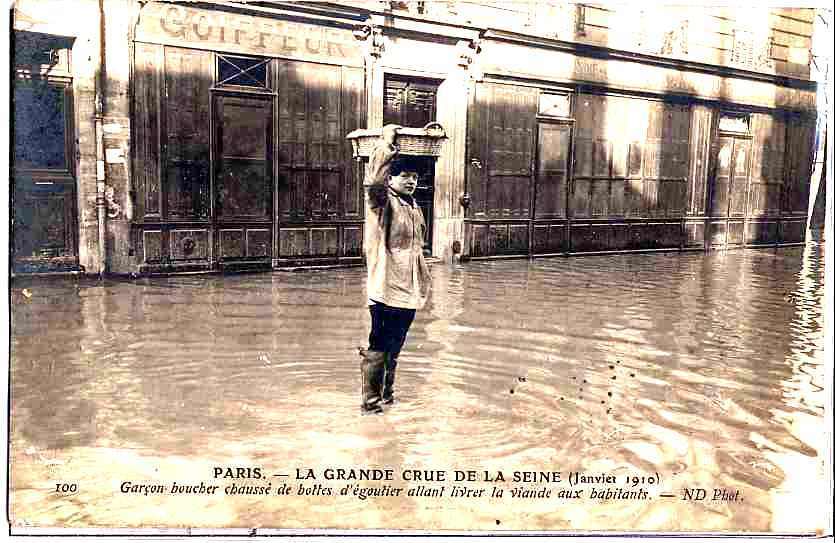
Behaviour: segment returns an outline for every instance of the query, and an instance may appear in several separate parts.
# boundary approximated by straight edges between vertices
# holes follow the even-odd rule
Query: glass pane
[[[575,146],[576,150],[576,175],[581,176],[590,176],[592,172],[592,164],[593,144],[592,140],[585,138],[577,138]]]
[[[570,117],[570,95],[552,94],[541,94],[539,101],[539,114],[544,115],[562,117]]]
[[[603,140],[595,140],[594,145],[595,152],[594,163],[594,176],[608,177],[610,170],[611,146],[609,141]]]
[[[612,177],[627,177],[628,148],[628,144],[620,141],[613,142],[612,161]]]
[[[735,174],[739,176],[743,176],[747,174],[748,160],[748,143],[739,142],[736,147],[735,170]]]
[[[718,174],[722,176],[727,176],[730,172],[730,163],[732,148],[732,142],[726,139],[723,143],[718,155]]]
[[[14,109],[15,165],[18,167],[67,169],[65,126],[65,96],[63,88],[49,85],[45,80],[15,80],[14,97]]]
[[[407,95],[407,102],[406,107],[407,109],[406,122],[408,126],[421,127],[434,120],[435,114],[435,91],[421,89],[409,88]]]
[[[629,144],[628,157],[628,175],[631,177],[641,177],[642,153],[642,143],[637,141]]]
[[[255,105],[232,103],[227,100],[223,105],[222,150],[223,156],[232,156],[265,159],[266,155],[269,114],[266,108]]]
[[[384,95],[384,124],[404,124],[402,117],[405,90],[401,88],[395,88],[391,86],[387,86]]]
[[[269,214],[271,194],[269,183],[268,163],[264,161],[225,159],[218,172],[217,183],[217,209],[220,216],[227,217],[254,216],[266,218]]]
[[[223,84],[246,86],[254,86],[267,88],[267,64],[264,59],[240,57],[232,57],[218,56],[218,68],[219,82]]]
[[[558,125],[539,124],[539,132],[538,166],[536,180],[537,185],[536,194],[535,212],[537,217],[548,216],[564,216],[565,202],[565,184],[570,138],[570,127]]]
[[[568,129],[561,127],[547,127],[540,124],[539,140],[539,170],[558,170],[563,171],[566,169],[566,165],[568,150]]]
[[[208,195],[208,169],[206,163],[200,162],[183,162],[170,162],[167,171],[167,199],[169,216],[180,218],[205,218],[209,216]]]
[[[720,117],[719,128],[721,131],[725,131],[743,133],[748,133],[749,129],[749,115],[733,115],[725,114]]]

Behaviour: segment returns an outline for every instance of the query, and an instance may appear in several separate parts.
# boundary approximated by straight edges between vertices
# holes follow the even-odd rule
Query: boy
[[[368,301],[372,324],[368,350],[360,349],[362,382],[362,412],[380,413],[383,405],[392,403],[397,360],[417,310],[423,307],[427,298],[430,280],[429,270],[422,253],[426,228],[422,213],[413,197],[417,184],[417,173],[403,161],[397,158],[399,150],[395,144],[398,125],[388,125],[383,128],[382,140],[371,154],[365,188],[367,194],[364,239],[367,273]]]

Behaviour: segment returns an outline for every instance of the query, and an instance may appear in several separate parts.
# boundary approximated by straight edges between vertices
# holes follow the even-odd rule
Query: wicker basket
[[[447,137],[442,126],[436,122],[431,122],[422,128],[403,127],[397,130],[396,143],[400,154],[418,156],[440,156],[442,146]],[[351,132],[345,137],[352,142],[353,156],[358,159],[369,157],[374,148],[378,143],[382,134],[382,128],[374,129],[359,129]]]

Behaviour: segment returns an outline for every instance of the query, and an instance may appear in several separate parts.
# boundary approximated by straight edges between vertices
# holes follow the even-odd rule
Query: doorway
[[[719,141],[711,202],[710,213],[711,217],[743,217],[745,213],[749,173],[749,160],[751,143],[750,138],[738,136],[720,136]]]
[[[415,202],[421,210],[426,226],[426,233],[423,246],[423,251],[426,256],[431,256],[433,228],[434,195],[435,195],[434,181],[435,161],[434,157],[416,156],[410,156],[406,155],[399,159],[408,169],[417,173],[418,177],[417,187],[413,195]]]
[[[21,66],[13,80],[13,169],[11,197],[12,268],[15,273],[62,272],[79,270],[77,204],[77,186],[75,172],[75,137],[73,119],[72,81],[71,77],[41,74],[39,66],[47,66],[55,73],[69,73],[68,46],[58,38],[19,32],[15,36],[15,62],[32,62]]]
[[[423,127],[430,122],[436,120],[437,111],[436,107],[437,93],[440,82],[430,79],[393,75],[386,75],[384,82],[384,94],[383,123],[412,127]],[[424,254],[431,255],[432,246],[434,201],[435,193],[434,181],[435,177],[435,161],[432,157],[404,156],[403,158],[418,175],[418,183],[414,197],[423,214],[427,229],[424,245]]]
[[[744,219],[746,215],[751,151],[751,138],[747,136],[720,134],[715,153],[708,214],[711,219],[709,233],[706,242],[713,247],[743,243]],[[713,219],[726,219],[719,222]]]
[[[565,121],[539,121],[537,128],[537,152],[535,176],[535,192],[534,211],[536,219],[562,218],[566,217],[566,207],[572,133],[573,123]]]
[[[273,192],[272,169],[272,97],[219,92],[214,95],[213,113],[214,118],[213,189],[214,225],[216,234],[218,262],[221,267],[240,264],[271,265]]]

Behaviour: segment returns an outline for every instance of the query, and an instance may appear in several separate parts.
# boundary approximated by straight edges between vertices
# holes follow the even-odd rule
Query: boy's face
[[[411,196],[415,191],[417,184],[417,174],[414,172],[403,171],[399,175],[390,177],[389,185],[394,191],[400,194]]]

